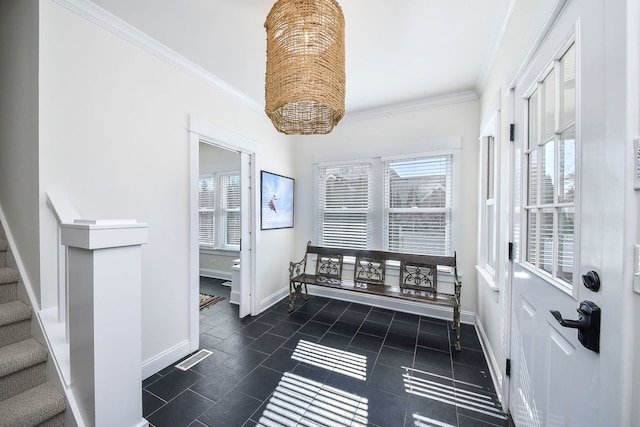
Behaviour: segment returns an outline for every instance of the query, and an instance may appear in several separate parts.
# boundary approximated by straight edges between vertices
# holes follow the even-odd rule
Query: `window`
[[[480,173],[480,183],[481,187],[480,191],[481,209],[480,216],[481,220],[480,225],[480,243],[479,266],[484,268],[490,276],[494,276],[496,265],[496,244],[497,240],[496,201],[496,187],[497,183],[496,164],[497,158],[496,141],[493,135],[481,137],[481,157],[482,161]]]
[[[208,245],[213,246],[215,241],[215,180],[213,175],[202,175],[199,179],[199,241],[200,245]]]
[[[320,222],[318,241],[324,246],[363,249],[367,249],[370,245],[370,195],[371,163],[355,163],[345,165],[320,167],[318,180],[319,200],[318,206],[320,210],[319,216]]]
[[[240,239],[240,177],[238,173],[229,174],[212,174],[202,175],[199,180],[199,216],[200,220],[199,233],[199,243],[203,246],[232,249],[239,249]]]
[[[528,121],[527,146],[525,163],[528,168],[527,189],[525,204],[526,226],[526,262],[545,274],[557,279],[567,287],[571,287],[574,274],[575,231],[574,227],[576,208],[575,199],[576,185],[576,88],[575,45],[571,45],[558,60],[554,62],[550,70],[533,89],[527,99]]]
[[[385,248],[391,251],[439,255],[452,255],[451,228],[452,174],[452,155],[443,155],[406,160],[388,161],[384,162],[385,180]]]
[[[452,210],[453,198],[453,153],[426,155],[414,158],[376,158],[339,164],[319,165],[316,184],[318,197],[318,222],[317,237],[320,245],[347,248],[388,250],[392,251],[438,255],[453,255]]]
[[[232,245],[240,245],[240,239],[240,177],[237,173],[230,175],[221,175],[221,199],[222,221],[224,236],[222,244],[225,246]]]

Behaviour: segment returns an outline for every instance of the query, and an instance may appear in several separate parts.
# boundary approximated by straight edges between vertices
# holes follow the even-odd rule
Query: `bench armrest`
[[[306,253],[304,257],[301,261],[297,262],[290,262],[289,265],[289,279],[292,279],[297,276],[304,273],[306,269],[306,262],[307,258]]]

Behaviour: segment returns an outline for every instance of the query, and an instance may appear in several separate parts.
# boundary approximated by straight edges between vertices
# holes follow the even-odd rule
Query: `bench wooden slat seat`
[[[460,302],[461,284],[457,275],[456,256],[438,256],[402,253],[398,252],[334,248],[315,246],[308,242],[303,260],[296,262],[291,262],[289,266],[289,311],[293,310],[296,297],[308,298],[307,285],[313,285],[425,303],[442,306],[451,307],[453,312],[452,328],[456,331],[456,339],[455,348],[460,351]],[[453,280],[453,292],[449,293],[438,290],[438,266],[451,268]],[[397,285],[387,283],[386,268],[389,261],[399,264],[399,276]],[[355,257],[353,278],[343,277],[343,257]],[[314,274],[307,273],[307,264],[310,254],[316,255]]]

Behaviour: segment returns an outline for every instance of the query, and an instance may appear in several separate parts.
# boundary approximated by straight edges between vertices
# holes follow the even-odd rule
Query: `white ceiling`
[[[514,0],[338,0],[345,16],[346,70],[346,108],[349,113],[414,103],[440,96],[481,89]],[[92,0],[99,6],[200,66],[260,104],[264,104],[264,81],[266,50],[266,34],[263,22],[276,0]]]

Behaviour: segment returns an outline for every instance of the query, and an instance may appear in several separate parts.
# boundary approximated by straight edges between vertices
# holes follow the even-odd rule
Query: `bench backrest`
[[[437,292],[437,266],[451,267],[457,280],[456,263],[456,256],[439,256],[403,253],[398,252],[337,248],[314,246],[308,242],[306,254],[317,254],[316,269],[316,275],[328,279],[341,280],[343,261],[344,256],[355,257],[354,276],[354,282],[377,285],[385,285],[386,261],[396,261],[400,263],[399,285],[400,289],[410,289],[429,292]]]
[[[332,279],[340,280],[342,275],[343,256],[338,253],[330,253],[326,254],[318,254],[316,262],[316,268],[315,275],[318,277],[331,280]]]

